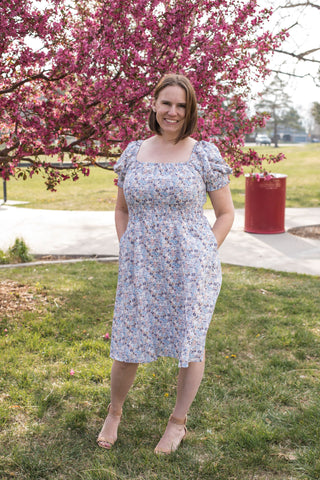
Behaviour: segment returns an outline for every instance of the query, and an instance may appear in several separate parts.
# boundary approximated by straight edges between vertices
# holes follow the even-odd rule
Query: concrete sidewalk
[[[32,254],[74,255],[94,255],[114,257],[118,255],[118,244],[114,222],[114,212],[37,210],[6,205],[0,205],[0,249],[5,250],[12,245],[17,237],[22,237],[29,247]],[[220,256],[222,262],[231,264],[274,269],[280,271],[294,272],[315,275],[320,275],[320,240],[297,237],[288,233],[271,235],[251,234],[243,232],[244,220],[244,209],[238,209],[233,227],[228,237],[220,249]],[[286,218],[285,222],[286,230],[293,227],[320,224],[320,208],[293,208],[286,210]],[[211,225],[215,219],[213,210],[204,210]]]

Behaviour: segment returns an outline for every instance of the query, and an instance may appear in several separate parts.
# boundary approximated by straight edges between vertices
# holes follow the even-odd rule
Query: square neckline
[[[199,143],[200,142],[196,140],[192,148],[191,152],[187,161],[183,162],[162,162],[142,161],[138,160],[138,154],[140,150],[142,144],[145,140],[142,139],[137,141],[137,147],[138,147],[135,153],[135,159],[137,163],[144,164],[166,165],[184,165],[188,164],[191,160],[195,151],[196,147]]]

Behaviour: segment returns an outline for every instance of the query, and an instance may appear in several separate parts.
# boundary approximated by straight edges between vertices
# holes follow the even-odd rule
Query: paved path
[[[12,245],[17,237],[22,237],[29,247],[31,252],[37,254],[118,256],[118,244],[114,222],[114,212],[36,210],[6,205],[0,205],[0,249],[5,250]],[[221,262],[239,265],[267,268],[283,271],[320,275],[320,240],[301,238],[288,233],[271,235],[251,234],[243,232],[244,220],[244,209],[238,209],[233,227],[228,237],[220,249]],[[286,230],[293,227],[320,224],[320,208],[304,209],[291,208],[286,210]],[[205,213],[212,225],[214,219],[213,210],[206,210]]]

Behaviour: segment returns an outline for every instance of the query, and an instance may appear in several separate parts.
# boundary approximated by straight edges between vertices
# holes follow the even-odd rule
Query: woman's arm
[[[216,238],[219,247],[220,247],[230,230],[232,226],[234,219],[234,208],[230,190],[229,185],[217,190],[208,192],[209,196],[215,212],[216,220],[212,228],[212,230]]]
[[[118,239],[120,242],[120,239],[124,233],[127,227],[129,217],[127,204],[125,198],[122,188],[118,187],[118,192],[115,210],[115,222]]]

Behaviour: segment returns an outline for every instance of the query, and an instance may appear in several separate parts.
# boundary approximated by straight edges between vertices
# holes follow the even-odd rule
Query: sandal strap
[[[99,446],[106,448],[109,448],[107,447],[103,447],[105,446],[101,444],[108,444],[112,447],[113,446],[115,442],[111,442],[111,441],[106,439],[103,437],[99,436],[97,439],[97,442]]]
[[[104,426],[103,426],[102,430],[99,435],[97,439],[97,442],[100,447],[107,449],[111,449],[117,439],[113,440],[112,441],[104,437],[102,433]],[[107,406],[108,416],[110,416],[116,419],[120,422],[122,414],[122,408],[119,415],[114,414],[111,410],[111,403]],[[105,423],[107,419],[106,417],[105,421]]]
[[[169,420],[170,422],[175,424],[178,425],[186,425],[187,417],[187,416],[183,419],[178,419],[180,418],[174,417],[171,413]]]
[[[112,412],[111,411],[112,406],[110,402],[107,408],[108,414],[113,417],[121,418],[122,414],[122,410],[121,408],[120,414],[116,414]]]

